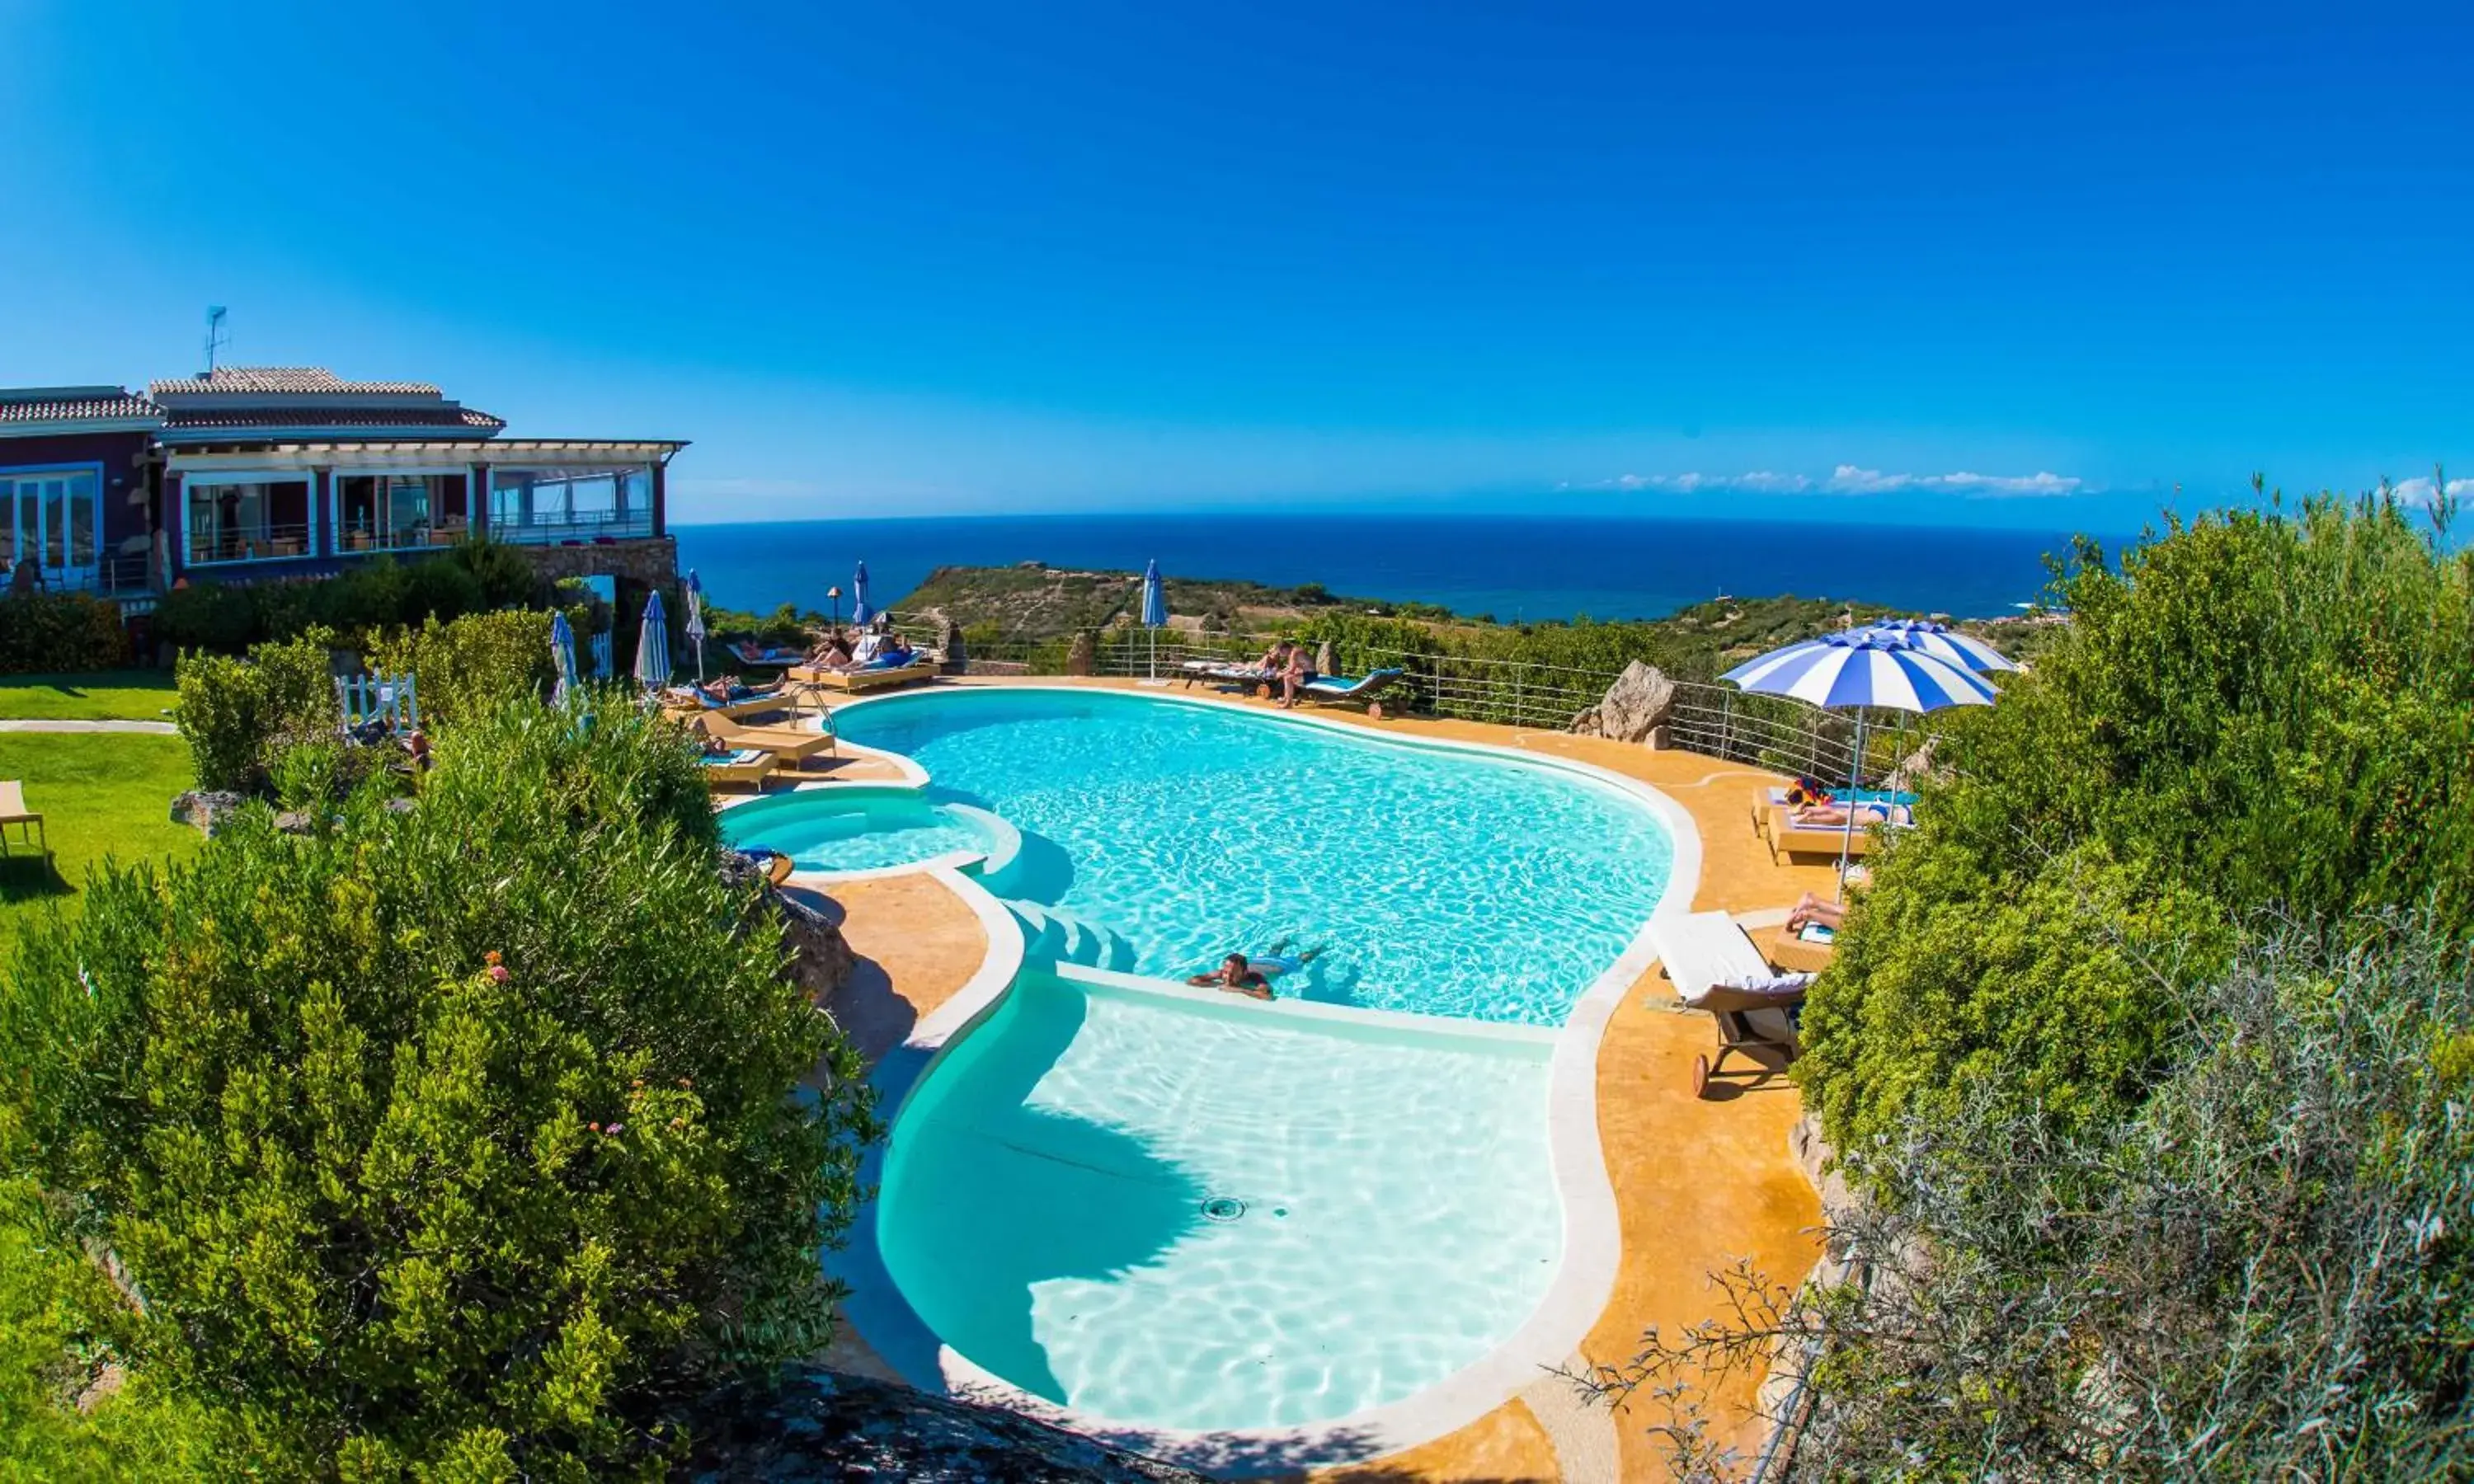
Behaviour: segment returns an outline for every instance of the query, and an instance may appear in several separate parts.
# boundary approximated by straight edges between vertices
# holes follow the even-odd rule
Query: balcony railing
[[[144,554],[115,555],[102,557],[85,565],[44,569],[43,589],[50,591],[83,591],[104,596],[149,590],[152,585],[148,557]],[[13,572],[13,563],[0,562],[0,573]]]
[[[452,545],[464,539],[470,530],[461,516],[448,516],[433,522],[424,522],[384,532],[346,529],[337,539],[337,552],[343,555],[433,549]]]
[[[505,542],[526,544],[590,544],[596,541],[650,538],[655,534],[652,514],[648,509],[628,512],[538,513],[527,518],[505,517],[493,519],[487,531],[492,539]]]
[[[209,532],[192,531],[186,563],[192,566],[257,562],[295,560],[316,554],[310,525],[304,524],[274,524]]]

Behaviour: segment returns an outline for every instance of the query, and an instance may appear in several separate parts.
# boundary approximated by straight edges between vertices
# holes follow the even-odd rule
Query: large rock
[[[810,1365],[787,1366],[771,1387],[749,1386],[708,1400],[689,1420],[695,1451],[685,1475],[698,1484],[837,1480],[970,1481],[974,1484],[1203,1484],[1204,1475],[1002,1410],[932,1396],[893,1384]]]
[[[1654,744],[1672,708],[1676,691],[1675,682],[1657,668],[1637,660],[1629,663],[1599,703],[1576,715],[1570,729],[1575,734],[1607,737],[1621,741]]]
[[[170,818],[173,823],[190,825],[209,836],[215,833],[226,820],[238,812],[247,801],[238,792],[193,790],[179,795],[171,803]]]

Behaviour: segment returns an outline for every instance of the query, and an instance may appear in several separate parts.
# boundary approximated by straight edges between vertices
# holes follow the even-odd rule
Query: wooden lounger
[[[1783,857],[1799,854],[1838,856],[1843,847],[1850,860],[1869,854],[1882,820],[1859,814],[1851,835],[1844,825],[1804,825],[1793,822],[1789,809],[1782,803],[1767,810],[1767,840],[1774,865]],[[1887,823],[1896,828],[1909,822],[1904,806],[1894,806],[1889,810]]]
[[[716,786],[740,786],[761,789],[765,778],[777,770],[775,755],[769,752],[758,752],[751,757],[737,761],[713,761],[702,764],[708,782]]]
[[[718,716],[735,719],[794,708],[798,696],[786,686],[723,703],[691,696],[679,700],[677,693],[667,693],[664,700],[664,708],[681,719],[697,716]]]
[[[720,714],[698,717],[692,725],[700,724],[705,733],[735,748],[766,750],[797,766],[821,751],[837,756],[837,743],[829,719],[822,730],[777,727],[749,726]]]
[[[937,673],[939,661],[922,657],[904,666],[882,668],[861,667],[846,671],[796,666],[788,673],[791,680],[825,689],[854,693],[901,685],[930,679]]]
[[[44,857],[50,854],[44,818],[40,813],[28,809],[24,802],[21,782],[14,780],[0,781],[0,856],[9,853],[8,826],[16,826],[28,844],[39,844],[39,851]]]

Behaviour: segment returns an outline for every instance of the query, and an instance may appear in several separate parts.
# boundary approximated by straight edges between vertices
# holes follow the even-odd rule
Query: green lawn
[[[125,670],[64,675],[0,675],[0,719],[121,719],[161,721],[171,719],[164,713],[177,703],[172,673],[160,670]]]
[[[0,863],[0,947],[10,944],[31,917],[58,906],[74,907],[90,865],[109,855],[125,862],[195,850],[201,837],[193,827],[169,822],[170,801],[191,785],[190,756],[180,738],[138,734],[0,733],[0,779],[21,780],[28,808],[43,815],[54,858],[46,865],[17,843],[18,830],[9,830],[12,855]]]

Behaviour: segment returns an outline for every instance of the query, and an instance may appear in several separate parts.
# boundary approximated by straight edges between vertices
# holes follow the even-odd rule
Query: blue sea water
[[[1993,617],[2042,595],[2046,555],[2068,549],[2068,535],[1959,527],[1907,527],[1452,515],[1104,515],[779,522],[676,527],[682,565],[695,569],[717,604],[765,611],[785,603],[824,611],[829,586],[849,591],[855,563],[866,561],[877,605],[896,604],[935,567],[1043,562],[1053,566],[1137,570],[1153,558],[1170,576],[1252,580],[1280,586],[1315,582],[1341,595],[1441,604],[1464,614],[1517,619],[1660,617],[1722,593],[1750,597],[1788,594],[1876,602],[1913,611]]]

